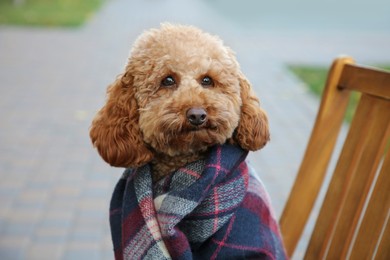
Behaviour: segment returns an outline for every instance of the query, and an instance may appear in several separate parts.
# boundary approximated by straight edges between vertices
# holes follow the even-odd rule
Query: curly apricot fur
[[[234,55],[230,48],[226,47],[220,39],[191,26],[163,24],[160,29],[154,29],[144,32],[136,41],[133,47],[125,70],[108,89],[108,98],[106,103],[93,120],[90,132],[91,140],[103,158],[111,165],[121,167],[136,167],[149,162],[157,169],[168,172],[203,156],[209,147],[227,142],[233,142],[248,150],[256,150],[262,148],[269,139],[268,123],[266,113],[259,107],[259,102],[250,84],[241,71]],[[202,108],[207,114],[207,121],[199,126],[193,126],[185,115],[190,108]],[[160,83],[168,76],[175,81],[170,85]],[[201,80],[205,77],[211,78],[212,84],[204,85]]]

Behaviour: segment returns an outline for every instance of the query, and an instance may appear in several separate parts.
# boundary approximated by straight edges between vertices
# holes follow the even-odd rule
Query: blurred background
[[[244,73],[251,82],[270,118],[271,141],[263,150],[251,154],[249,158],[267,187],[274,205],[276,216],[280,216],[304,151],[319,103],[319,97],[326,72],[332,60],[339,55],[352,55],[358,63],[390,68],[390,0],[329,0],[325,1],[293,0],[266,1],[262,0],[83,0],[0,0],[0,259],[113,259],[108,219],[109,200],[115,184],[123,169],[112,168],[103,162],[91,145],[88,134],[91,121],[95,113],[104,104],[106,88],[123,69],[132,44],[140,33],[165,21],[195,25],[210,33],[219,35],[236,53]],[[301,245],[294,259],[302,259],[301,252],[305,245]]]

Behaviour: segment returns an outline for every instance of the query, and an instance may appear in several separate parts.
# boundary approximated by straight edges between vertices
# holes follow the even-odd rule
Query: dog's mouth
[[[183,129],[183,132],[191,132],[208,131],[217,131],[218,129],[219,128],[215,125],[210,124],[208,125],[194,126],[190,126],[185,129]]]

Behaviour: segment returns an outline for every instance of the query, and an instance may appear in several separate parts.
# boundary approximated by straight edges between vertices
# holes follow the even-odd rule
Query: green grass
[[[312,92],[318,96],[321,96],[322,94],[328,71],[328,68],[322,67],[301,66],[297,66],[293,65],[288,67],[290,68],[289,69],[303,81],[309,87]]]
[[[328,68],[325,67],[309,66],[291,65],[287,67],[306,84],[313,93],[319,97],[322,95],[323,89],[325,84],[328,71]],[[350,101],[348,105],[346,114],[345,119],[347,122],[351,122],[352,117],[355,110],[360,97],[357,93],[353,93]],[[378,66],[374,66],[390,71],[390,65],[382,65]]]
[[[103,0],[24,0],[22,5],[14,5],[12,0],[0,0],[0,24],[28,25],[29,26],[39,26],[72,27],[79,26],[85,22],[102,4]]]

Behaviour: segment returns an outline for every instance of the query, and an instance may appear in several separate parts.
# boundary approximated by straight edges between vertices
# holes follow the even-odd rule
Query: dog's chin
[[[199,126],[194,126],[182,129],[174,134],[171,133],[167,139],[164,140],[167,142],[161,143],[157,142],[152,145],[155,150],[161,153],[171,156],[176,156],[194,154],[206,151],[210,147],[219,144],[223,144],[232,134],[225,134],[221,133],[217,127],[209,126],[205,127]]]

